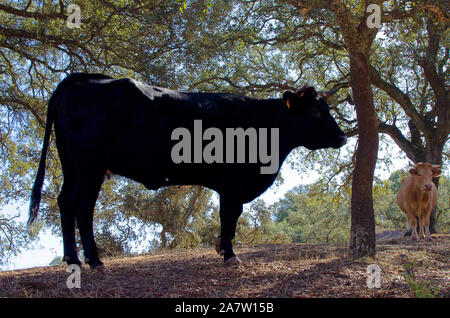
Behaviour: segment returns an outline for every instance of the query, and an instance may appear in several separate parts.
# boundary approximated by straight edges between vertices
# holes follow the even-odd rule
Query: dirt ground
[[[353,260],[348,257],[348,249],[346,245],[311,244],[238,246],[234,249],[245,264],[238,267],[225,267],[213,248],[161,251],[142,256],[105,260],[106,271],[92,271],[85,265],[81,268],[80,288],[69,289],[66,284],[70,273],[66,272],[66,265],[43,267],[12,271],[0,272],[0,297],[163,297],[233,297],[245,298],[262,297],[440,297],[448,298],[450,283],[449,258],[450,254],[450,235],[434,235],[432,242],[411,242],[404,237],[392,239],[382,240],[377,243],[377,255],[374,259],[368,258]],[[369,264],[377,264],[380,269],[380,288],[368,288],[367,281],[373,275],[366,272]],[[377,281],[370,279],[372,285]]]

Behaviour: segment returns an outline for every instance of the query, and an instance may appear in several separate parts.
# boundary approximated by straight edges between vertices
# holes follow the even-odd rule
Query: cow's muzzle
[[[340,146],[341,146],[345,145],[347,142],[347,137],[345,135],[341,135],[343,136],[340,136],[340,143],[341,141]]]
[[[344,135],[342,135],[338,137],[338,141],[336,145],[337,146],[333,146],[334,149],[337,149],[343,146],[347,143],[347,137]]]

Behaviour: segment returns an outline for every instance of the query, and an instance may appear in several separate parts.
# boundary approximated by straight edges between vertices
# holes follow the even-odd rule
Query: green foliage
[[[14,256],[19,254],[24,250],[33,246],[33,242],[37,239],[37,235],[29,235],[22,224],[14,220],[19,216],[7,217],[2,217],[0,214],[0,265],[7,265],[10,259]],[[37,225],[37,229],[39,229],[41,225]]]
[[[389,180],[380,181],[375,184],[373,193],[374,201],[375,219],[376,225],[384,229],[399,230],[401,231],[406,229],[407,225],[407,220],[406,216],[399,208],[396,201],[396,195],[401,183],[399,176],[405,175],[401,169],[391,174]]]
[[[402,276],[409,285],[411,293],[413,297],[420,298],[436,298],[438,295],[440,290],[440,286],[434,286],[433,281],[429,281],[425,282],[423,281],[417,280],[416,273],[418,265],[417,261],[413,260],[408,262],[401,265],[404,267],[404,273],[402,273]]]
[[[202,11],[204,14],[208,13],[208,8],[212,7],[213,5],[212,0],[204,0],[202,1],[190,1],[191,3],[194,2],[199,3],[204,7]],[[188,7],[188,1],[186,0],[176,0],[180,5],[179,9],[182,14],[184,13],[184,9],[185,11]]]
[[[450,178],[447,176],[442,176],[439,178],[438,199],[436,211],[436,219],[437,227],[440,233],[450,233]]]
[[[243,213],[238,223],[236,237],[235,241],[241,244],[252,244],[275,243],[287,243],[291,241],[285,234],[275,229],[272,219],[273,211],[272,207],[270,207],[262,200],[258,199],[253,201],[248,210]]]
[[[317,193],[317,185],[303,187],[297,187],[287,193],[284,198],[274,204],[276,225],[273,230],[280,231],[296,243],[343,242],[349,240],[350,216],[350,207],[343,197],[329,193]]]
[[[269,227],[272,236],[281,234],[284,242],[305,243],[340,242],[346,242],[348,239],[350,223],[350,207],[345,189],[341,189],[341,193],[328,193],[319,191],[322,184],[319,182],[313,185],[296,187],[291,190],[271,207],[274,221]],[[403,178],[406,174],[402,169],[392,173],[389,179],[377,182],[374,186],[373,196],[374,200],[375,221],[377,226],[384,229],[403,231],[407,226],[407,217],[399,208],[396,202],[396,194]],[[449,199],[450,183],[447,177],[441,176],[438,194],[437,217],[437,227],[440,233],[449,233]]]
[[[54,258],[49,264],[49,266],[55,266],[63,264],[64,262],[61,256],[58,256]]]
[[[162,248],[186,247],[199,244],[199,240],[191,229],[199,222],[198,219],[207,213],[211,206],[209,202],[212,192],[206,188],[198,186],[178,186],[166,187],[153,191],[146,190],[143,186],[133,182],[126,182],[121,190],[122,202],[121,211],[128,216],[132,215],[145,224],[161,226],[160,236]]]
[[[123,242],[118,239],[115,235],[106,229],[103,228],[101,232],[97,232],[95,236],[97,245],[98,245],[99,256],[103,258],[106,257],[123,257],[126,253]]]

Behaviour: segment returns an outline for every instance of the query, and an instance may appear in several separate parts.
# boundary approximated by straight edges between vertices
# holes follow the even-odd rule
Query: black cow
[[[87,74],[77,73],[69,76],[60,83],[49,101],[45,134],[39,167],[32,191],[28,224],[30,229],[38,211],[45,172],[45,161],[53,123],[55,127],[56,144],[62,165],[64,181],[58,200],[60,209],[64,250],[64,259],[69,264],[81,264],[77,255],[75,241],[75,220],[77,221],[87,263],[93,268],[103,265],[98,256],[93,233],[93,211],[106,171],[130,178],[143,184],[149,189],[172,185],[202,185],[217,191],[220,196],[220,215],[221,227],[219,250],[227,264],[240,262],[233,252],[232,245],[238,218],[242,212],[242,205],[258,197],[273,183],[284,159],[295,147],[302,146],[312,150],[329,147],[338,148],[346,144],[346,137],[330,114],[327,104],[312,87],[304,87],[296,92],[286,91],[280,99],[259,99],[229,94],[179,92],[167,89],[145,85],[128,78],[116,79],[99,74]],[[177,141],[172,140],[171,135],[175,128],[184,127],[192,130],[195,120],[202,120],[203,128],[214,127],[224,130],[230,127],[279,128],[279,162],[273,174],[261,174],[262,163],[174,163],[170,154]]]

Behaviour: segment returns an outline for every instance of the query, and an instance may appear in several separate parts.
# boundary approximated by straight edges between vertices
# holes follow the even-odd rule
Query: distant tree
[[[62,264],[63,264],[64,261],[63,260],[61,256],[56,256],[49,264],[49,266],[56,266]]]
[[[436,222],[437,228],[440,232],[450,234],[450,178],[447,176],[441,176],[439,182],[440,180],[440,185],[438,191],[438,200],[436,212]]]
[[[350,219],[350,206],[348,200],[342,197],[337,196],[332,193],[318,193],[317,184],[304,187],[297,187],[287,193],[286,195],[273,205],[275,224],[272,228],[273,231],[280,231],[293,242],[299,243],[344,242],[349,239]]]
[[[195,235],[192,231],[191,225],[195,223],[197,218],[203,216],[210,207],[209,202],[212,193],[209,189],[199,186],[176,186],[166,187],[150,192],[140,185],[131,182],[126,185],[123,208],[125,214],[132,214],[138,219],[147,224],[157,224],[161,226],[160,237],[162,248],[172,248],[193,245],[197,245]]]
[[[270,230],[270,226],[272,222],[270,209],[264,201],[259,198],[251,203],[250,207],[242,214],[242,218],[239,218],[236,233],[236,241],[242,244],[258,244],[265,243],[271,240]]]
[[[206,212],[202,217],[197,218],[195,224],[193,224],[193,227],[200,238],[199,246],[213,246],[217,237],[220,232],[220,223],[219,208],[217,205],[211,204],[210,208]]]
[[[404,175],[403,170],[399,170],[391,174],[390,178],[387,180],[377,182],[374,187],[374,198],[375,220],[377,226],[386,229],[405,230],[407,225],[407,220],[406,216],[398,207],[396,200],[396,194],[401,184],[401,180]]]
[[[126,253],[125,245],[123,241],[120,240],[112,233],[107,229],[103,228],[101,231],[96,233],[96,244],[97,242],[100,257],[104,258],[111,257],[123,257]]]
[[[23,225],[14,220],[19,216],[14,216],[2,217],[0,213],[0,265],[6,265],[12,256],[18,255],[21,252],[30,246],[38,237],[27,234]],[[38,227],[42,226],[40,224]]]
[[[408,176],[408,172],[407,172],[403,170],[396,170],[390,175],[388,179],[390,182],[390,189],[393,193],[397,193],[400,188],[403,179],[407,176]]]

